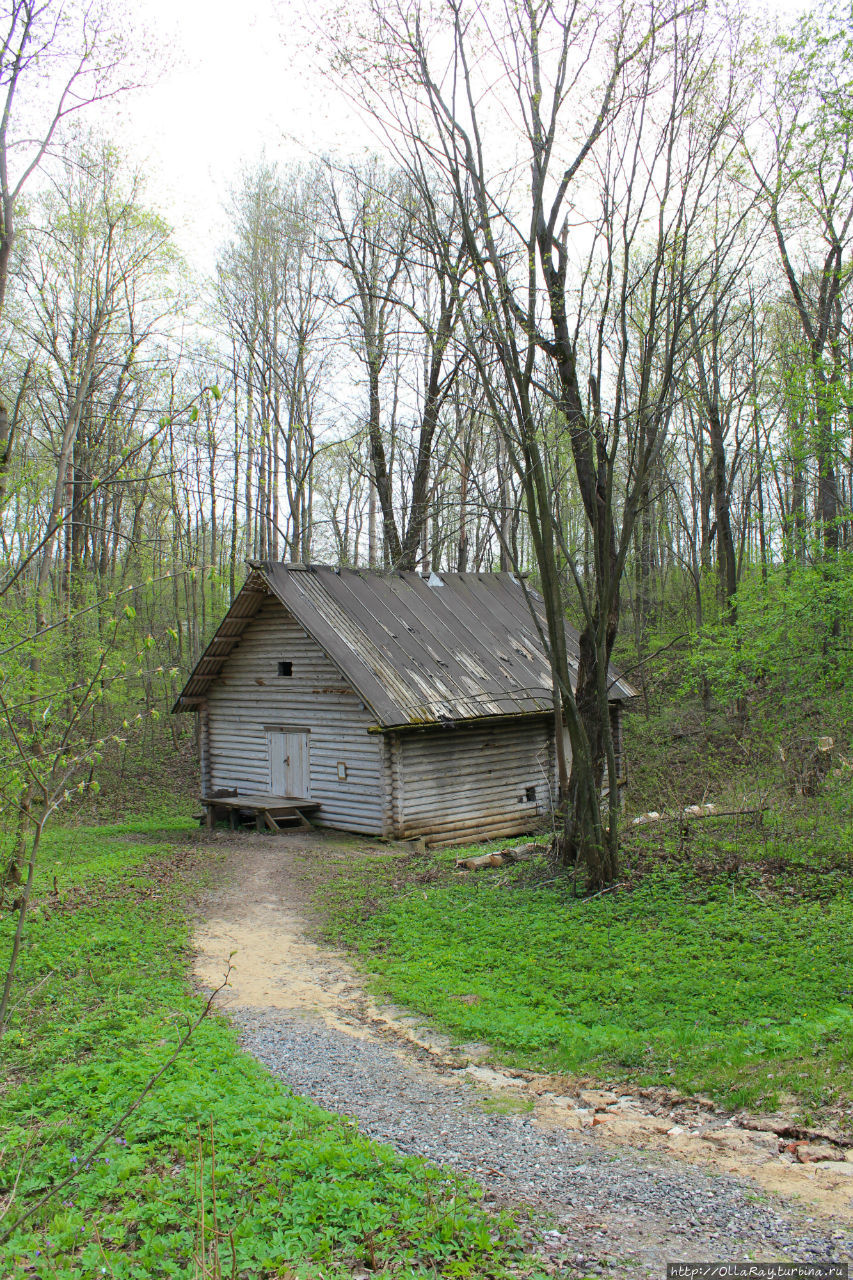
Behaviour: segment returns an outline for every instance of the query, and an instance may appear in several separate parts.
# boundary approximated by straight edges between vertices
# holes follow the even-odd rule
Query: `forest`
[[[80,1048],[39,1039],[51,1019],[86,1004],[83,967],[37,945],[53,893],[93,857],[75,892],[93,913],[101,886],[125,875],[138,894],[141,861],[121,865],[121,823],[160,864],[156,831],[189,819],[198,790],[196,726],[170,710],[254,560],[402,571],[514,574],[542,597],[556,711],[572,744],[546,860],[558,894],[606,894],[677,864],[717,885],[741,875],[810,948],[802,901],[839,914],[826,946],[848,937],[853,823],[853,34],[849,7],[822,6],[774,26],[746,6],[653,0],[627,4],[380,0],[318,11],[311,29],[319,73],[369,125],[369,149],[270,159],[247,142],[244,166],[221,183],[228,234],[207,249],[209,271],[187,262],[146,172],[104,121],[104,103],[145,101],[144,76],[119,6],[85,0],[4,0],[0,52],[0,869],[4,918],[0,1042],[15,1057],[9,1080],[38,1121],[38,1139],[5,1114],[13,1163],[2,1175],[0,1242],[15,1240],[17,1275],[82,1275],[66,1241],[52,1271],[21,1260],[67,1178],[48,1128],[60,1122],[33,1082],[34,1063],[78,1060]],[[180,984],[179,910],[168,888],[149,978],[179,994],[139,992],[134,1035],[155,1043],[145,1003],[181,1004],[199,1042],[223,1034]],[[84,1255],[93,1268],[107,1249],[111,1275],[231,1275],[232,1257],[174,1244],[182,1263],[128,1262],[118,1237]],[[620,791],[607,697],[610,659],[639,690],[627,720],[628,787]],[[522,1274],[488,1254],[472,1207],[463,1232],[471,1270],[400,1270],[400,1275]],[[852,1116],[850,1063],[821,1012],[839,1079],[833,1098],[810,1096],[808,1115]],[[679,1058],[678,1087],[760,1100],[735,1061],[712,1082]],[[92,1111],[89,1137],[110,1129],[145,1083],[139,1066]],[[825,971],[831,1008],[850,1030],[845,951]],[[394,998],[428,1010],[440,994],[396,969]],[[232,1275],[294,1275],[283,1264],[247,1247]],[[382,918],[394,937],[436,943],[423,920]],[[358,951],[373,928],[342,912],[336,937]],[[467,1005],[440,1015],[461,1034],[483,1034]],[[580,632],[579,670],[573,676],[563,624],[567,617]],[[628,1024],[615,1059],[630,1074],[636,1047]],[[508,1028],[504,1050],[551,1051]],[[710,803],[725,819],[687,823],[687,808]],[[43,1002],[45,974],[63,971],[64,992]]]

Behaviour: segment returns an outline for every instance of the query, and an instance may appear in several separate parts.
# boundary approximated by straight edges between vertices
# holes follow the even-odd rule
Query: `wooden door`
[[[268,735],[270,770],[270,787],[272,795],[310,799],[310,774],[309,733],[280,730],[269,730]]]

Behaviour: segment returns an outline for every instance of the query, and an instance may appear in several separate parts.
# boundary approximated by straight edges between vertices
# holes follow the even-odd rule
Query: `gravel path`
[[[325,1108],[356,1119],[363,1132],[400,1150],[474,1176],[494,1199],[511,1207],[528,1204],[553,1218],[553,1229],[542,1239],[546,1252],[588,1274],[611,1271],[623,1277],[663,1278],[667,1260],[741,1260],[840,1261],[853,1257],[853,1237],[846,1233],[829,1234],[813,1220],[757,1202],[753,1189],[727,1177],[710,1177],[688,1166],[642,1154],[602,1147],[589,1137],[543,1126],[524,1114],[491,1114],[483,1109],[475,1088],[452,1073],[443,1073],[384,1042],[359,1039],[301,1016],[287,1016],[279,1010],[234,1009],[245,1047],[299,1094],[307,1096]]]
[[[555,1274],[566,1276],[601,1274],[633,1280],[663,1280],[666,1261],[845,1261],[853,1259],[853,1232],[765,1194],[748,1180],[708,1173],[664,1153],[602,1143],[595,1130],[568,1131],[517,1109],[520,1103],[480,1088],[470,1079],[370,1016],[360,979],[342,957],[316,947],[308,935],[309,898],[317,880],[334,871],[334,861],[353,857],[353,850],[324,836],[203,838],[225,856],[220,883],[204,902],[204,920],[197,932],[197,974],[203,985],[217,986],[228,954],[234,954],[229,1011],[241,1028],[243,1046],[293,1089],[330,1111],[355,1119],[364,1133],[399,1150],[475,1177],[498,1206],[533,1211],[525,1231],[532,1253],[553,1257]]]

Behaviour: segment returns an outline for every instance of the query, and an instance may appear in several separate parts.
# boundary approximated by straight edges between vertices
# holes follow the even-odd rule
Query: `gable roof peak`
[[[373,711],[381,728],[453,723],[500,716],[547,714],[553,711],[552,674],[542,639],[544,619],[540,596],[509,573],[430,572],[429,577],[410,571],[250,560],[250,575],[180,696],[175,709],[190,706],[204,696],[248,622],[270,591],[322,649]],[[566,624],[568,654],[575,674],[579,655],[577,632]],[[633,697],[634,689],[612,671],[612,698]]]

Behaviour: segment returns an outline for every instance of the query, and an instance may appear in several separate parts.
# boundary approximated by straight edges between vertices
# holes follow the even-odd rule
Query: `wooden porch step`
[[[239,795],[238,794],[203,796],[202,802],[206,809],[206,821],[208,826],[213,826],[219,815],[228,816],[232,829],[236,828],[238,817],[242,815],[254,816],[257,830],[267,829],[276,832],[286,827],[310,827],[311,823],[305,815],[318,809],[321,804],[303,797],[287,797],[258,794]]]

